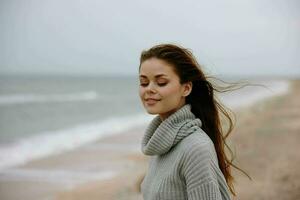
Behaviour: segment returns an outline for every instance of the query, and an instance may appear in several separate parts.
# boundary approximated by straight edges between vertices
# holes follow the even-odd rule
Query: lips
[[[145,99],[145,102],[149,105],[153,105],[157,103],[157,102],[161,100],[158,99],[150,98],[146,98],[148,99]]]

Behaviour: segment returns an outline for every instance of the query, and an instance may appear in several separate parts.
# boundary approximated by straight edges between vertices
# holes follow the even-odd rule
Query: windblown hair
[[[202,71],[200,66],[190,50],[173,44],[160,44],[142,52],[140,59],[140,67],[143,62],[151,58],[155,58],[160,59],[170,64],[174,69],[175,73],[179,76],[181,84],[189,82],[192,82],[192,91],[186,98],[186,103],[191,104],[191,110],[194,115],[202,121],[202,128],[207,134],[213,142],[218,158],[219,167],[224,175],[228,186],[232,194],[236,196],[233,183],[234,179],[231,172],[231,167],[238,169],[249,177],[246,172],[234,165],[233,162],[234,158],[233,153],[227,144],[226,139],[232,131],[234,126],[233,119],[234,115],[229,109],[222,105],[215,95],[214,91],[221,92],[225,92],[234,89],[233,84],[225,86],[219,85],[208,80],[212,79],[219,80],[219,79],[211,77],[207,77]],[[226,155],[225,147],[229,150],[230,158]],[[225,124],[228,130],[224,130]],[[221,121],[226,120],[224,125]]]

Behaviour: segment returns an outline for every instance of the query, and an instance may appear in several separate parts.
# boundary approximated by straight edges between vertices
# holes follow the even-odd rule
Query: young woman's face
[[[191,83],[180,84],[180,80],[178,76],[174,71],[172,66],[166,62],[160,59],[155,58],[151,58],[144,61],[141,65],[139,75],[140,81],[139,94],[142,102],[144,106],[148,113],[153,114],[159,114],[162,120],[166,119],[170,115],[180,108],[185,104],[185,97],[190,93],[191,89]]]

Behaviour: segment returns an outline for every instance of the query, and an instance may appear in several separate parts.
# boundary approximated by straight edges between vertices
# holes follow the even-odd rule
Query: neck
[[[168,112],[159,114],[159,116],[161,120],[162,121],[163,121],[169,117],[170,115],[174,113],[185,105],[185,101],[181,101],[178,106],[174,109],[169,111]]]

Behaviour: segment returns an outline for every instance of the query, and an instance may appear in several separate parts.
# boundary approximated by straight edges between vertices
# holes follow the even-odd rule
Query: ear
[[[190,81],[191,82],[184,83],[183,86],[183,96],[185,97],[189,95],[191,93],[192,89],[192,82]]]

